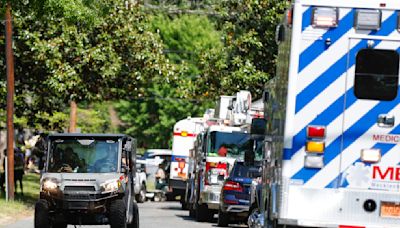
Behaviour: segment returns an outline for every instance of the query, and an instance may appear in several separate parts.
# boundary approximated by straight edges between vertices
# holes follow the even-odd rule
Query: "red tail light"
[[[228,181],[224,184],[223,189],[223,190],[234,191],[238,191],[242,192],[243,190],[242,185],[241,187],[240,183],[232,181]]]
[[[326,130],[324,126],[315,126],[309,125],[311,126],[307,126],[307,138],[325,138],[326,132]]]

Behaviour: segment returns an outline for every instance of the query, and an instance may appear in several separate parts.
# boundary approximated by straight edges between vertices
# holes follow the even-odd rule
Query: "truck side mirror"
[[[278,44],[285,41],[286,35],[286,30],[285,25],[281,24],[279,24],[276,29],[275,39],[277,44]]]
[[[263,101],[264,103],[268,103],[269,99],[269,95],[270,95],[268,91],[264,91],[263,94]]]
[[[267,120],[263,118],[253,118],[252,121],[251,125],[251,129],[250,131],[252,135],[265,135],[266,132]]]

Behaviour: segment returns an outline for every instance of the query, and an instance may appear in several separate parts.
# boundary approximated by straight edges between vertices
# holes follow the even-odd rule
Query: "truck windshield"
[[[218,156],[236,158],[241,158],[243,159],[246,152],[249,152],[255,156],[255,160],[262,160],[262,141],[255,141],[251,138],[249,133],[237,132],[211,132],[210,136],[210,144],[208,152],[208,156]]]
[[[50,172],[65,173],[63,172],[72,173],[104,173],[117,172],[118,164],[118,141],[114,140],[96,139],[57,139],[51,141],[49,154],[48,171]]]

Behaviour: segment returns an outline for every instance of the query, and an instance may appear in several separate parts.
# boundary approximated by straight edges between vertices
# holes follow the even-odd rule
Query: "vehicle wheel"
[[[195,218],[196,217],[196,213],[194,209],[190,207],[189,211],[189,215],[191,218]]]
[[[129,224],[128,223],[127,228],[139,228],[139,213],[138,208],[136,204],[134,204],[133,209],[133,218],[131,224]]]
[[[218,226],[221,227],[227,227],[229,223],[229,217],[228,213],[225,213],[220,210],[222,209],[219,209],[218,214]]]
[[[154,202],[160,202],[162,197],[161,196],[159,193],[155,193],[154,197],[153,198]]]
[[[50,222],[48,210],[48,205],[47,201],[41,199],[35,204],[34,223],[34,227],[37,228],[50,228]]]
[[[208,209],[206,205],[202,204],[203,205],[197,205],[195,213],[196,215],[196,220],[199,222],[204,222],[212,220],[209,218],[211,217],[210,214],[211,214]]]
[[[259,208],[256,207],[256,206],[252,206],[254,207],[251,207],[249,215],[247,220],[247,224],[249,228],[251,228],[255,227],[258,222],[259,222],[258,220],[260,219],[260,215]]]
[[[109,217],[110,227],[113,228],[126,228],[126,206],[123,200],[121,199],[117,199],[119,200],[112,201],[109,208]]]
[[[186,200],[184,199],[186,198],[181,198],[180,202],[181,204],[181,209],[183,210],[187,210],[188,209],[188,205]]]
[[[146,186],[144,185],[142,185],[141,189],[139,193],[139,194],[136,195],[136,201],[140,203],[144,203],[146,200],[146,192],[147,194]]]
[[[68,225],[65,223],[57,223],[53,224],[52,228],[67,228]]]

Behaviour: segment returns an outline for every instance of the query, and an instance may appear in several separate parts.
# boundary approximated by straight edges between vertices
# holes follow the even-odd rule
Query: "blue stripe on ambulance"
[[[400,96],[398,96],[394,102],[380,102],[366,114],[359,119],[359,121],[352,125],[348,130],[344,132],[344,138],[342,148],[343,151],[359,138],[373,126],[376,122],[376,118],[379,114],[383,113],[388,112],[394,108],[400,101]],[[342,136],[338,136],[326,149],[324,155],[324,162],[326,165],[342,152],[336,148],[340,145]],[[291,179],[302,179],[305,183],[311,179],[315,175],[319,172],[319,169],[311,169],[303,168],[295,174]]]
[[[386,105],[381,102],[343,134],[350,132],[357,132],[357,135],[351,135],[351,139],[344,138],[348,142],[344,144],[343,150],[349,146],[354,140],[361,136],[360,132],[364,129],[364,133],[369,127],[376,123],[376,116],[383,111],[381,108],[388,110],[391,110],[393,105]],[[312,97],[304,104],[306,104],[315,96],[323,91],[323,89],[335,80],[341,75],[347,71],[346,67],[341,68],[344,68],[343,72],[337,74],[337,77],[329,81],[329,83],[324,83],[323,78],[326,80],[330,78],[319,77],[305,89],[313,92],[307,96]],[[340,136],[326,148],[325,157],[325,164],[329,163],[333,159],[340,154],[340,141],[342,136]],[[382,25],[382,29],[376,35],[387,35],[396,30],[395,28],[397,17],[397,12],[389,17]],[[292,177],[294,179],[302,179],[305,183],[319,171],[317,170],[303,168]],[[366,47],[368,41],[362,40],[350,51],[350,55],[355,56],[359,49]],[[294,138],[301,137],[305,138],[305,134],[304,130],[297,134]],[[346,53],[338,62],[345,60],[344,66],[346,66],[347,57]],[[342,114],[342,109],[337,109],[334,118]],[[351,61],[349,67],[355,64],[354,58],[350,58]],[[348,98],[354,97],[351,100],[355,99],[353,93],[348,93]],[[346,109],[355,102],[347,102]],[[377,41],[374,45],[378,45],[381,41]],[[334,64],[338,69],[341,65]],[[297,101],[300,102],[302,101],[298,96]],[[330,123],[320,123],[323,125],[327,125]],[[332,67],[328,71],[332,71]],[[369,120],[369,123],[364,121]],[[328,75],[327,73],[322,75]],[[317,87],[317,89],[311,87]],[[304,143],[305,140],[301,141]],[[317,81],[320,83],[315,83]]]
[[[328,86],[344,73],[346,72],[347,58],[347,53],[346,53],[326,71],[319,77],[311,83],[302,91],[297,95],[296,100],[296,114],[302,109],[315,97],[319,94]],[[397,29],[396,27],[398,14],[395,11],[388,19],[382,23],[382,28],[375,35],[388,35]],[[367,41],[361,41],[349,52],[354,53],[362,47],[367,45]],[[349,67],[355,64],[353,59]],[[381,41],[377,41],[376,45],[377,44]]]
[[[345,170],[329,184],[325,187],[328,188],[347,187],[348,185],[347,181],[345,181],[345,174],[346,170]],[[370,148],[373,148],[380,149],[381,151],[381,156],[383,157],[392,149],[397,145],[395,144],[381,143],[377,143]],[[400,134],[400,125],[399,125],[390,132],[387,134]],[[354,164],[362,161],[359,159],[352,163]],[[367,164],[365,165],[369,165],[371,164]]]
[[[342,113],[344,104],[344,95],[340,97],[323,112],[320,114],[307,125],[327,125],[333,121],[336,117]],[[286,160],[290,160],[294,154],[300,150],[305,144],[306,134],[306,127],[304,127],[299,133],[294,136],[293,140],[292,149],[285,149],[284,152],[284,159]],[[347,99],[347,103],[351,104],[355,102],[357,100],[355,99]],[[350,90],[346,93],[353,93],[353,90]]]
[[[322,79],[328,80],[330,84],[344,73],[346,72],[347,58],[347,53],[338,61],[342,64],[335,64],[329,69],[320,77],[312,83],[306,88],[307,96],[301,95],[305,93],[304,89],[297,97],[297,103],[303,103],[302,106],[303,107],[307,104],[318,94],[322,92],[325,87],[329,84]],[[337,100],[323,112],[315,119],[307,125],[314,124],[328,125],[329,123],[342,113],[342,108],[334,108],[342,104],[343,96]],[[285,148],[284,152],[284,159],[289,159],[304,145],[305,129],[304,128],[294,136],[292,145],[292,149]],[[383,29],[378,32],[377,35],[385,35],[389,34],[395,30],[395,28],[397,13],[393,13],[382,25]],[[356,53],[363,45],[366,45],[366,41],[361,41],[356,47],[352,49],[352,53]],[[325,119],[328,122],[320,122],[315,120],[326,115],[330,116]],[[355,100],[347,101],[348,104],[352,104]],[[354,65],[354,59],[351,59],[351,64],[350,66]],[[380,43],[379,40],[376,45]],[[324,85],[320,86],[322,82]],[[341,71],[338,70],[342,67]]]
[[[312,7],[308,7],[306,11],[304,12],[303,13],[302,30],[303,31],[308,27],[311,25],[312,9]]]
[[[303,70],[319,56],[326,51],[327,47],[324,41],[329,38],[331,40],[331,44],[333,44],[341,38],[346,33],[353,28],[353,22],[354,14],[355,10],[353,9],[342,18],[339,22],[340,27],[329,29],[322,37],[322,39],[315,42],[304,51],[300,54],[299,69],[299,73]],[[311,14],[309,19],[303,17],[303,21],[311,21]]]
[[[311,83],[311,87],[320,87],[321,93],[323,89],[325,89],[327,85],[321,86],[321,83],[325,82],[321,79],[329,78],[325,80],[326,85],[331,83],[343,74],[347,70],[345,66],[347,65],[347,52],[344,56],[325,73],[318,79]],[[325,110],[309,123],[306,125],[327,125],[333,121],[336,117],[342,114],[343,108],[344,96],[342,96],[339,98]],[[306,126],[302,130],[293,137],[292,149],[288,149],[284,150],[284,159],[286,160],[290,159],[294,154],[304,146],[304,142],[306,133]],[[361,48],[366,46],[366,41],[361,41],[358,45],[351,50],[350,55],[355,55]],[[347,108],[353,104],[356,100],[355,96],[350,96],[349,90],[346,95]],[[350,57],[349,68],[355,64],[355,59]],[[343,72],[337,72],[336,77],[332,77],[332,74],[336,73],[341,65],[343,69],[344,67]],[[297,98],[297,103],[299,103],[306,98]],[[374,45],[378,45],[381,41],[377,41]],[[351,94],[353,94],[352,89]]]

